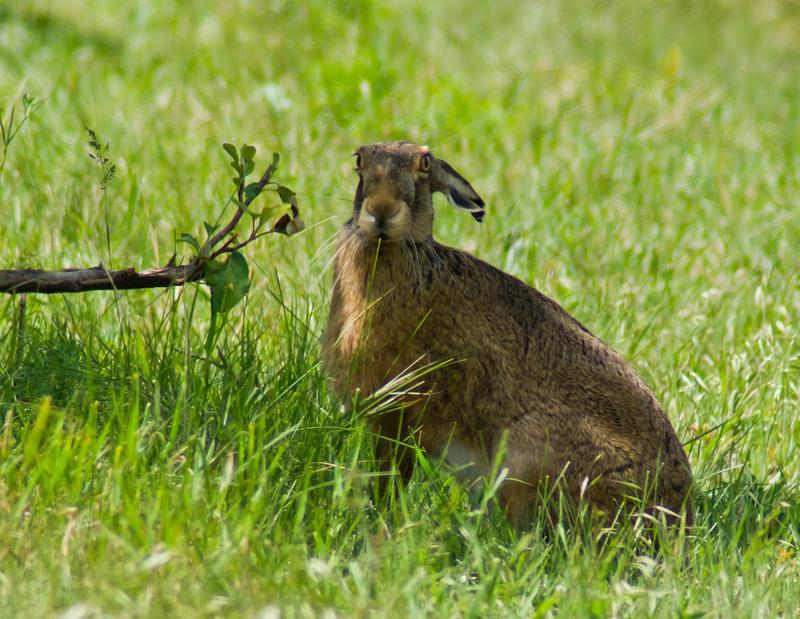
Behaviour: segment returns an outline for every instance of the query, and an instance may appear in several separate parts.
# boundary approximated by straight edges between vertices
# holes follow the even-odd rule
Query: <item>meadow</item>
[[[26,92],[40,101],[7,150],[0,180],[0,268],[88,266],[152,268],[192,254],[176,237],[220,216],[233,189],[222,142],[254,144],[264,165],[274,150],[282,157],[277,179],[296,190],[307,229],[293,238],[270,236],[247,248],[253,287],[241,305],[231,311],[210,357],[204,347],[210,320],[205,287],[28,297],[24,348],[17,347],[18,297],[0,294],[0,617],[499,617],[767,617],[800,615],[800,257],[800,4],[787,0],[493,2],[199,1],[7,0],[0,2],[0,101],[6,115]],[[466,176],[488,204],[483,225],[438,199],[435,235],[442,242],[465,249],[543,290],[630,360],[664,405],[693,463],[697,525],[686,540],[668,530],[654,548],[630,522],[603,538],[563,528],[544,536],[540,521],[517,531],[492,506],[490,489],[478,500],[421,454],[414,480],[393,498],[375,496],[373,440],[361,414],[347,414],[328,390],[318,351],[330,288],[331,238],[348,215],[356,182],[351,154],[359,144],[390,139],[424,142]],[[117,174],[103,192],[99,167],[88,157],[86,126],[108,143]]]

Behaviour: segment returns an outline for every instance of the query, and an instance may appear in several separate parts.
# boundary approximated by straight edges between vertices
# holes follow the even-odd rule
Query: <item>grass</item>
[[[185,248],[173,239],[219,213],[231,187],[221,142],[255,143],[263,162],[274,149],[283,155],[279,178],[297,190],[308,230],[294,239],[269,238],[248,251],[254,273],[251,294],[226,325],[206,383],[203,356],[209,317],[204,291],[197,289],[28,297],[26,352],[15,358],[16,298],[0,298],[0,617],[203,616],[563,616],[764,617],[800,614],[800,378],[798,244],[800,237],[800,9],[795,2],[436,2],[125,2],[27,0],[0,4],[0,100],[7,108],[19,91],[43,100],[10,146],[0,182],[0,266],[157,266]],[[625,355],[657,393],[687,447],[697,480],[698,527],[686,543],[665,532],[659,550],[648,547],[631,524],[601,544],[576,531],[515,531],[494,511],[426,462],[395,502],[373,500],[372,439],[360,415],[344,415],[326,388],[317,350],[330,286],[328,240],[347,215],[355,183],[349,155],[359,143],[394,138],[424,141],[466,175],[490,206],[483,226],[439,201],[435,232],[441,241],[467,249],[544,290]],[[84,124],[110,143],[117,176],[102,195],[99,169],[88,159]]]

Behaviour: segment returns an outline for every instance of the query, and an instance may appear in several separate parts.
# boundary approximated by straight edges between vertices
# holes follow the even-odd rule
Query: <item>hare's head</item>
[[[356,170],[359,176],[359,182],[354,200],[353,224],[367,241],[381,240],[387,242],[403,240],[422,241],[431,237],[433,220],[432,192],[443,192],[452,204],[469,211],[479,223],[484,217],[484,203],[468,182],[447,163],[433,156],[428,147],[406,142],[390,142],[362,146],[356,152]]]

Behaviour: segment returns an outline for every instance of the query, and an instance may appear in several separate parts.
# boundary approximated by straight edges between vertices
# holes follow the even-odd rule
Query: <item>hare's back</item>
[[[447,311],[441,311],[444,324],[469,325],[473,352],[484,357],[484,366],[494,360],[497,379],[505,382],[504,389],[510,396],[529,401],[529,408],[539,410],[543,400],[554,403],[554,412],[565,422],[588,423],[613,443],[618,435],[627,443],[632,438],[661,435],[669,423],[653,394],[628,363],[614,349],[597,337],[556,302],[524,282],[464,252],[439,246],[454,280],[437,292],[437,303],[446,305],[454,316],[447,316]]]

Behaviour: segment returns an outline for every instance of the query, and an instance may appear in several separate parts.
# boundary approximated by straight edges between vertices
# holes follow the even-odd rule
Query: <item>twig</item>
[[[210,250],[232,232],[246,211],[247,207],[251,204],[254,198],[261,193],[264,188],[269,182],[276,168],[274,164],[270,164],[267,169],[258,182],[258,191],[251,197],[243,201],[244,191],[244,186],[241,182],[237,189],[238,204],[236,212],[228,224],[207,241],[203,248],[205,250]]]
[[[227,252],[232,252],[242,248],[258,238],[275,232],[275,230],[266,230],[268,231],[259,232],[255,231],[245,240],[239,243],[231,245],[234,239],[233,238],[212,256],[215,257],[224,251]]]

